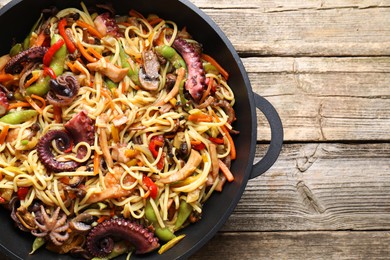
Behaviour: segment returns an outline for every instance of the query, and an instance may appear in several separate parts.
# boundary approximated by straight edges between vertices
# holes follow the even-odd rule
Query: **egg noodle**
[[[234,181],[229,169],[230,160],[235,158],[235,149],[230,134],[234,131],[231,125],[233,121],[231,113],[235,101],[233,92],[227,83],[227,76],[222,67],[206,54],[201,53],[201,44],[195,41],[185,28],[179,30],[175,22],[162,19],[156,15],[145,17],[131,9],[128,16],[115,16],[116,34],[100,30],[98,22],[99,12],[90,12],[82,3],[82,9],[68,8],[41,20],[28,37],[30,42],[28,48],[46,45],[47,41],[59,36],[59,21],[66,17],[66,33],[76,50],[72,55],[64,43],[61,48],[67,48],[62,74],[75,77],[80,87],[72,102],[59,108],[43,95],[35,94],[28,96],[27,82],[37,74],[41,78],[48,77],[41,60],[21,83],[22,73],[13,73],[13,80],[2,82],[4,91],[8,93],[9,106],[5,115],[28,110],[38,113],[16,123],[0,119],[0,199],[14,210],[18,219],[26,229],[40,231],[36,224],[45,221],[37,219],[38,210],[33,210],[34,206],[42,206],[50,217],[59,206],[61,215],[66,215],[68,224],[82,213],[92,216],[91,228],[106,220],[119,217],[140,223],[146,227],[152,225],[156,228],[168,228],[172,234],[189,223],[199,220],[202,213],[202,206],[215,190],[221,191],[226,180]],[[80,113],[85,113],[93,123],[93,142],[83,140],[64,152],[61,146],[63,140],[51,142],[50,149],[57,162],[75,161],[79,166],[73,170],[49,170],[36,147],[46,134],[56,130],[64,131],[64,125]],[[157,51],[160,46],[172,47],[176,38],[184,39],[196,49],[205,72],[205,82],[200,99],[194,100],[187,92],[185,86],[191,65],[174,67],[175,60]],[[147,67],[146,51],[158,57],[158,78],[152,79],[157,88],[152,90],[144,86],[141,78]],[[67,234],[67,239],[56,244],[48,236],[44,236],[44,242],[50,250],[67,254],[72,249],[64,249],[66,244],[85,249],[85,240]],[[177,227],[180,206],[184,202],[192,207],[185,221]],[[78,230],[71,225],[62,233],[77,234]],[[149,206],[157,221],[148,220],[147,212]],[[119,69],[123,69],[128,69],[122,78],[117,78]],[[100,68],[91,70],[90,63],[99,63]],[[9,201],[17,197],[16,206]],[[109,75],[108,69],[113,69],[115,75]],[[79,149],[84,149],[82,156],[78,156]],[[135,77],[129,72],[139,72]],[[128,63],[124,65],[123,54]],[[164,241],[169,239],[160,238],[160,243]],[[185,57],[175,55],[179,60]],[[42,36],[47,38],[39,43]]]

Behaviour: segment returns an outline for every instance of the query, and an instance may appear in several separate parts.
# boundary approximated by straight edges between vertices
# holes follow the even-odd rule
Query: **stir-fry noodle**
[[[88,9],[82,3],[80,9],[69,8],[58,11],[54,9],[45,10],[23,43],[15,44],[8,55],[1,57],[0,96],[0,203],[6,205],[19,228],[35,236],[34,251],[44,245],[50,250],[63,254],[70,253],[88,258],[113,256],[132,251],[139,254],[151,252],[166,243],[159,253],[179,242],[185,235],[177,236],[175,232],[201,218],[203,205],[213,192],[222,190],[225,182],[235,180],[229,168],[236,155],[235,146],[231,135],[238,133],[232,127],[235,117],[233,106],[235,101],[233,92],[227,83],[228,73],[211,57],[202,52],[202,47],[185,28],[178,28],[175,22],[166,20],[154,14],[145,17],[132,9],[124,16],[115,16],[111,7],[102,5]]]

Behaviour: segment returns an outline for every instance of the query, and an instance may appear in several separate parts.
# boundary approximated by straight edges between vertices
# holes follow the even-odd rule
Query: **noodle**
[[[188,63],[175,48],[175,39],[181,38],[201,57],[202,46],[184,29],[180,31],[175,22],[161,19],[155,15],[146,18],[125,16],[113,18],[89,12],[85,5],[81,3],[81,9],[68,8],[40,23],[33,33],[35,39],[45,31],[46,44],[56,37],[69,38],[70,42],[65,42],[53,57],[49,67],[56,74],[56,78],[50,79],[41,60],[34,67],[41,75],[37,82],[46,82],[48,91],[36,94],[43,99],[35,99],[42,113],[16,123],[5,123],[0,119],[0,130],[9,125],[7,136],[0,146],[0,202],[9,203],[14,196],[20,201],[15,211],[23,222],[30,222],[35,232],[40,232],[46,221],[36,210],[37,204],[50,216],[59,208],[59,218],[65,216],[66,223],[70,223],[78,217],[89,216],[92,220],[91,226],[99,225],[104,220],[121,217],[155,229],[161,228],[173,233],[192,222],[200,220],[204,205],[222,183],[223,173],[213,174],[216,158],[226,162],[226,166],[230,168],[230,154],[234,147],[226,130],[233,129],[235,96],[226,79],[210,63],[199,58],[204,65],[205,88],[210,85],[206,93],[212,100],[201,104],[188,92],[186,81],[191,80],[191,64],[178,68],[177,59]],[[10,82],[6,88],[23,99],[29,88],[23,89],[24,82]],[[181,215],[180,210],[182,203],[187,203],[191,210],[190,217],[177,227]],[[23,112],[35,109],[17,104],[8,113]],[[62,227],[61,235],[80,232],[73,225]],[[65,253],[61,247],[46,239],[47,247],[56,252]],[[162,46],[174,49],[175,58],[158,51]],[[66,89],[73,79],[79,85],[76,91]],[[99,19],[110,19],[111,29],[99,23]],[[81,239],[75,247],[86,249],[85,240]],[[63,104],[68,96],[73,95],[70,102]],[[61,35],[61,25],[67,34]],[[76,49],[72,54],[70,43]],[[61,90],[56,89],[55,84],[60,84]],[[213,143],[212,156],[209,147]],[[58,57],[62,50],[62,60]],[[65,19],[65,25],[59,23]],[[60,83],[60,77],[66,83]],[[59,241],[66,244],[71,241]],[[23,195],[21,189],[27,190]]]

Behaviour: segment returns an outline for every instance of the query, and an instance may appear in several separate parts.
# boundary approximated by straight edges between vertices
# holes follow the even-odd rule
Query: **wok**
[[[210,54],[229,71],[229,84],[235,93],[236,101],[235,107],[237,119],[233,126],[241,133],[234,137],[237,150],[237,158],[232,164],[232,171],[235,177],[234,182],[226,184],[222,193],[216,193],[206,202],[201,220],[197,223],[189,226],[182,231],[187,236],[173,248],[161,255],[155,253],[139,256],[132,256],[132,259],[171,259],[186,258],[198,250],[215,235],[229,217],[240,199],[249,179],[255,178],[270,168],[276,160],[280,152],[283,140],[283,130],[279,116],[271,104],[265,99],[253,92],[247,75],[240,58],[227,38],[220,29],[208,16],[187,0],[134,0],[130,1],[112,0],[116,12],[127,12],[132,8],[144,14],[155,13],[162,18],[175,21],[181,29],[184,25],[195,39],[203,44],[204,52]],[[0,55],[8,52],[14,40],[18,42],[22,41],[38,18],[41,10],[54,5],[60,9],[68,7],[80,8],[80,0],[46,0],[32,1],[13,0],[0,10],[1,38]],[[7,210],[0,208],[1,233],[0,238],[0,250],[4,257],[12,259],[74,259],[67,255],[60,255],[52,253],[45,249],[41,249],[33,255],[29,255],[33,241],[33,236],[18,230],[14,226]],[[271,129],[271,140],[267,153],[260,161],[253,165],[256,144],[257,126],[256,109],[260,110],[266,116]],[[85,5],[94,5],[97,1],[84,0]]]

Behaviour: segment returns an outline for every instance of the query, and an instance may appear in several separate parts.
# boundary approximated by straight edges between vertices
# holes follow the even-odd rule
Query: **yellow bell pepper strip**
[[[56,43],[61,42],[60,39],[62,40],[62,43],[59,49],[55,52],[51,58],[50,63],[48,67],[52,69],[55,75],[58,76],[62,74],[64,70],[64,65],[66,57],[67,51],[67,49],[62,38],[59,34],[54,34],[51,40],[51,44],[53,47]],[[34,94],[40,96],[44,96],[49,90],[49,82],[51,78],[51,76],[47,76],[40,78],[37,82],[28,88],[26,90],[26,95],[30,95]]]
[[[66,33],[65,25],[66,26],[67,24],[67,22],[66,18],[64,18],[59,21],[58,26],[59,34],[61,35],[65,42],[65,44],[67,48],[70,53],[74,53],[76,49],[75,45],[74,44],[71,40]]]
[[[7,114],[0,118],[0,122],[1,122],[14,125],[16,124],[20,124],[29,120],[34,117],[38,115],[38,112],[35,110],[18,110],[20,111],[11,112]]]
[[[185,236],[185,234],[182,234],[178,236],[168,242],[162,246],[161,247],[158,251],[158,254],[162,254],[171,248],[182,240]]]

